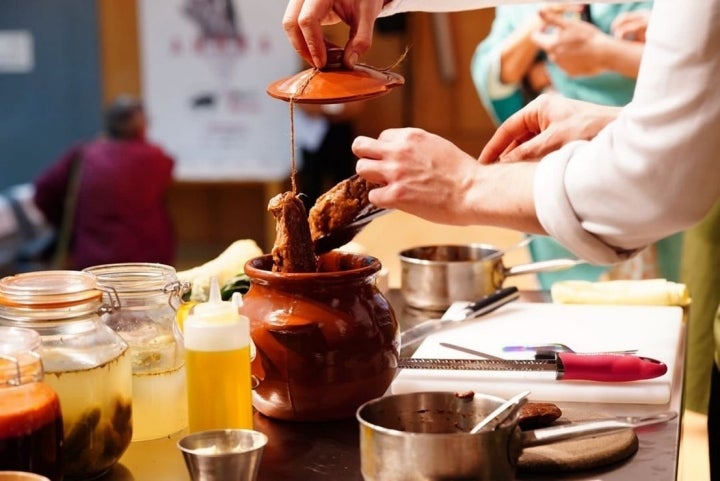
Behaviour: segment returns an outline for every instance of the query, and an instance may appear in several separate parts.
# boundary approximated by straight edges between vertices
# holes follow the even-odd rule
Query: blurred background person
[[[341,181],[355,174],[356,158],[351,149],[352,143],[356,135],[354,120],[363,107],[363,102],[349,102],[336,104],[298,104],[295,113],[296,142],[300,155],[297,178],[299,191],[304,194],[303,200],[308,211],[319,196]]]
[[[644,34],[652,2],[635,2],[619,5],[597,4],[564,5],[547,3],[497,7],[490,34],[477,47],[471,63],[472,76],[482,103],[493,120],[498,125],[542,92],[554,91],[566,97],[604,105],[621,106],[631,101],[644,44]],[[560,272],[537,274],[541,288],[549,289],[554,281],[569,279],[597,280],[601,278],[622,279],[664,278],[679,281],[682,244],[682,234],[676,234],[649,247],[639,256],[613,267],[584,265]],[[534,236],[528,248],[534,261],[568,257],[572,254],[549,237]]]
[[[172,265],[175,259],[175,242],[173,225],[166,204],[166,195],[171,184],[174,160],[159,147],[148,142],[145,137],[147,122],[141,101],[128,96],[120,96],[108,106],[105,112],[105,135],[86,143],[73,146],[35,179],[35,203],[46,218],[58,231],[57,268],[81,269],[98,264],[124,262],[156,262]]]

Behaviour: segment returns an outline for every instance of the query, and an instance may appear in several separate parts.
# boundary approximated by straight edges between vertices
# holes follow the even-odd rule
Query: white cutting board
[[[556,380],[547,374],[535,375],[531,373],[506,373],[491,371],[404,369],[397,376],[390,389],[392,393],[427,391],[475,391],[507,398],[529,388],[532,401],[666,404],[670,400],[675,362],[680,347],[683,311],[681,307],[651,306],[570,305],[514,302],[478,319],[461,322],[456,326],[431,335],[423,341],[413,356],[419,358],[468,359],[474,356],[440,346],[439,342],[451,343],[501,357],[517,359],[532,359],[532,353],[509,353],[502,350],[504,346],[550,343],[564,343],[577,352],[589,352],[638,349],[637,355],[653,358],[664,362],[668,368],[666,375],[650,380],[617,383]]]

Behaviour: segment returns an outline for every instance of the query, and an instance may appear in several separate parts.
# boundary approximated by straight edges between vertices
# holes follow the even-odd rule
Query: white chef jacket
[[[628,258],[648,244],[689,227],[700,221],[720,197],[720,91],[715,89],[720,83],[720,0],[655,0],[634,97],[618,117],[591,141],[575,141],[541,159],[534,178],[534,200],[538,219],[547,232],[576,255],[596,264],[612,263]],[[515,0],[394,0],[383,8],[382,16],[407,11],[456,11],[523,2]]]

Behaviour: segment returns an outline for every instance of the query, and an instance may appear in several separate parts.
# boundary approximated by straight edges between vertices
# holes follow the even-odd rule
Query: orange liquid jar
[[[375,281],[381,266],[377,258],[338,251],[332,251],[320,257],[319,271],[315,273],[286,273],[272,272],[272,258],[268,255],[252,259],[245,265],[245,273],[251,278],[251,286],[239,311],[250,319],[251,333],[257,352],[252,364],[252,372],[258,383],[253,392],[253,405],[261,413],[272,418],[300,421],[320,421],[350,418],[364,401],[384,395],[396,373],[399,344],[399,330],[395,315],[388,301],[376,287]]]
[[[43,381],[43,370],[40,358],[36,351],[40,346],[40,337],[35,331],[19,328],[0,327],[0,470],[32,472],[46,476],[52,481],[62,481],[62,449],[63,429],[60,405],[58,397],[54,390]]]

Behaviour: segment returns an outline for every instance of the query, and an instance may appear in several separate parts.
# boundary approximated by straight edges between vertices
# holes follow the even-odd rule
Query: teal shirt
[[[477,47],[471,62],[471,72],[476,88],[485,107],[495,122],[499,124],[525,104],[526,100],[520,85],[505,85],[500,93],[492,92],[490,86],[500,81],[489,77],[499,74],[500,48],[507,38],[537,12],[539,4],[502,6],[496,8],[495,17],[490,34]],[[607,72],[592,76],[570,77],[554,64],[547,62],[548,72],[555,90],[566,97],[606,105],[620,106],[627,104],[632,98],[636,80],[614,72]],[[591,4],[590,9],[592,22],[602,31],[609,34],[612,22],[618,14],[628,11],[651,9],[652,2],[636,2],[621,5]]]

